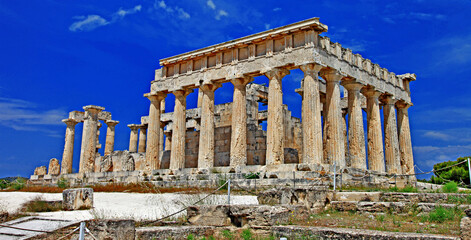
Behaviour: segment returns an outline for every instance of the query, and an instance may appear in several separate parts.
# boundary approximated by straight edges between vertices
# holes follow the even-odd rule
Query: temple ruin
[[[130,124],[130,139],[128,151],[114,151],[115,126],[120,122],[111,119],[111,115],[102,107],[89,105],[84,107],[84,112],[74,111],[63,121],[67,126],[64,151],[59,175],[46,175],[44,168],[31,177],[32,181],[56,181],[60,176],[76,181],[98,182],[103,181],[162,181],[169,186],[180,180],[212,180],[211,173],[226,173],[235,178],[241,178],[250,173],[259,173],[260,179],[289,179],[294,173],[305,179],[328,175],[335,171],[349,175],[352,182],[355,176],[384,177],[396,176],[414,180],[414,166],[408,112],[411,102],[410,82],[416,80],[415,74],[397,75],[325,37],[319,35],[327,31],[327,26],[319,22],[317,17],[160,60],[161,68],[157,69],[148,94],[144,94],[150,101],[149,115],[141,117],[139,124]],[[283,102],[282,80],[292,69],[300,69],[304,74],[300,88],[296,90],[302,97],[302,106],[289,106],[289,109],[300,107],[302,111],[302,119],[294,117]],[[72,166],[75,126],[79,122],[84,122],[81,148],[79,173],[72,173]],[[218,105],[214,104],[215,90],[230,82],[234,86],[233,102]],[[102,147],[97,139],[101,125],[100,120],[107,124],[104,157],[96,150]],[[194,90],[198,91],[198,108],[186,109],[186,97]],[[165,112],[165,99],[168,94],[175,95],[174,112]],[[266,76],[269,81],[268,86],[251,83],[256,76]],[[267,104],[267,110],[259,111],[259,104]],[[259,124],[264,121],[268,122],[266,132]],[[363,122],[364,114],[367,120],[366,129]],[[381,117],[381,107],[384,121]]]

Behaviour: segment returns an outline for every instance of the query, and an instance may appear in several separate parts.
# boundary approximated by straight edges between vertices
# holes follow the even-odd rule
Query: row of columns
[[[304,72],[302,110],[303,138],[303,153],[301,162],[316,164],[336,164],[342,167],[347,165],[345,157],[347,149],[351,167],[366,169],[366,151],[362,112],[360,100],[362,93],[367,99],[367,114],[368,168],[375,171],[394,173],[411,173],[413,166],[412,150],[407,109],[409,105],[395,100],[392,96],[384,94],[344,76],[334,69],[328,68],[315,64],[307,64],[299,68]],[[276,165],[284,163],[284,151],[283,140],[284,126],[283,122],[282,81],[283,77],[290,73],[288,69],[278,68],[264,73],[269,80],[268,96],[267,145],[267,165]],[[246,85],[253,80],[250,76],[230,80],[234,87],[232,111],[232,131],[230,153],[230,166],[247,165],[246,91]],[[201,118],[198,167],[203,168],[213,167],[214,158],[214,91],[221,86],[217,82],[200,85],[201,97]],[[170,169],[183,168],[185,159],[186,107],[186,96],[193,90],[183,89],[172,92],[175,96],[175,105],[171,146]],[[160,124],[160,102],[166,97],[165,93],[151,93],[146,95],[150,100],[148,140],[146,150],[147,160],[154,170],[160,168],[158,157],[159,145],[158,128]],[[345,122],[340,105],[340,85],[344,86],[348,93],[348,142],[344,135]],[[326,82],[326,93],[323,110],[321,106],[321,97],[319,91],[319,74]],[[384,150],[381,124],[379,96],[384,96]],[[324,112],[324,140],[322,134],[322,123],[321,112]],[[398,118],[396,122],[396,107]]]
[[[80,156],[79,173],[93,172],[95,168],[95,162],[98,140],[98,129],[102,126],[99,122],[98,115],[105,108],[97,106],[90,105],[83,107],[85,111],[83,123],[82,142]],[[75,134],[75,125],[82,121],[71,118],[61,120],[67,125],[65,137],[65,142],[61,167],[61,174],[67,174],[72,173],[73,157]],[[115,126],[120,122],[113,120],[106,120],[107,128],[105,148],[104,152],[106,156],[114,151],[115,131]]]

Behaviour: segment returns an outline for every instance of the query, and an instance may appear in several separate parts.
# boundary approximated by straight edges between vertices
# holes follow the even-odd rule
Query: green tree
[[[462,157],[454,161],[449,161],[438,163],[433,166],[434,170],[436,170],[435,175],[431,177],[432,184],[433,183],[441,184],[445,182],[452,181],[459,183],[463,182],[469,185],[470,183],[468,165],[467,163],[463,163],[443,170],[438,170],[451,166],[468,159],[470,157]]]

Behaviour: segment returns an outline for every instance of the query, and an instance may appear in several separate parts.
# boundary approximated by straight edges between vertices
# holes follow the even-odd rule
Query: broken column
[[[231,82],[234,86],[232,109],[231,139],[230,154],[230,166],[245,166],[247,163],[247,128],[246,87],[249,82],[253,81],[253,78],[249,77],[240,78],[232,79]]]
[[[188,89],[183,89],[172,92],[175,96],[175,103],[173,119],[172,130],[172,141],[170,163],[170,169],[177,169],[184,168],[185,164],[185,147],[186,125],[186,97],[194,90]]]
[[[282,80],[284,76],[290,74],[289,70],[282,68],[277,68],[272,70],[265,73],[265,76],[269,79],[268,102],[267,136],[266,165],[278,165],[284,163],[284,138],[283,103]]]
[[[318,74],[322,67],[321,65],[312,64],[309,64],[299,67],[304,73],[304,77],[302,89],[303,90],[302,101],[302,136],[303,140],[302,153],[302,163],[321,164],[323,161],[322,124],[321,117],[321,107],[319,89],[319,85]]]
[[[97,138],[98,120],[98,114],[106,108],[92,105],[89,105],[82,108],[86,111],[85,112],[83,128],[82,142],[79,173],[83,173],[94,172],[94,166],[96,155]]]
[[[146,124],[142,124],[138,126],[139,128],[139,134],[138,151],[140,153],[142,153],[146,151],[146,144],[147,126]]]
[[[199,91],[202,92],[201,115],[201,120],[199,140],[198,164],[198,168],[209,168],[214,166],[215,145],[214,130],[215,126],[214,121],[214,94],[215,90],[221,86],[220,84],[205,84],[199,87]]]
[[[48,170],[48,175],[59,175],[60,173],[60,166],[59,161],[55,158],[51,158],[53,159],[50,159]]]
[[[137,124],[130,124],[128,125],[127,125],[130,129],[131,130],[130,135],[129,148],[129,152],[133,153],[137,152],[138,137],[138,133],[139,125]]]
[[[65,142],[62,160],[61,173],[62,174],[67,174],[72,173],[73,157],[74,142],[75,136],[75,127],[78,122],[77,120],[69,118],[70,119],[65,119],[61,121],[67,124],[65,138]]]
[[[115,133],[115,126],[120,122],[118,121],[113,120],[109,120],[107,121],[106,122],[107,126],[107,130],[105,144],[105,148],[104,155],[108,155],[112,153],[114,151]]]

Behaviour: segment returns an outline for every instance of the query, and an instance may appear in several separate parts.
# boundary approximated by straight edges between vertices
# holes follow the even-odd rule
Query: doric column
[[[284,163],[284,149],[283,138],[284,132],[283,109],[283,102],[282,95],[283,97],[282,86],[282,78],[290,73],[288,69],[278,68],[270,71],[264,74],[269,78],[268,97],[268,108],[267,131],[267,140],[266,165],[276,165]]]
[[[166,94],[161,92],[156,93],[150,93],[143,95],[150,100],[151,103],[149,109],[149,118],[147,131],[146,148],[146,168],[149,170],[153,170],[160,169],[159,153],[160,141],[160,129],[161,107],[161,101],[166,98]]]
[[[112,153],[114,151],[115,133],[115,126],[120,122],[118,121],[112,120],[108,120],[107,122],[106,120],[107,128],[106,138],[105,145],[105,150],[104,155],[108,155]]]
[[[384,121],[384,134],[385,156],[386,168],[388,173],[392,173],[401,174],[402,172],[400,161],[400,156],[398,136],[396,116],[395,107],[396,99],[389,95],[384,98],[385,105],[383,109]]]
[[[326,117],[325,121],[326,147],[327,162],[331,164],[336,162],[338,166],[342,167],[346,166],[344,142],[344,135],[342,127],[342,112],[340,104],[341,97],[340,96],[340,87],[339,82],[343,76],[333,69],[328,68],[322,70],[320,74],[326,81]]]
[[[321,112],[322,112],[320,100],[318,72],[321,70],[322,66],[314,64],[309,64],[299,67],[304,72],[302,106],[302,136],[303,140],[302,153],[302,163],[308,163],[321,164],[323,161],[323,151],[322,128]]]
[[[396,105],[397,108],[398,122],[399,142],[401,157],[402,174],[415,174],[414,168],[414,164],[412,147],[411,138],[410,127],[409,122],[408,109],[411,105],[404,102],[397,102]]]
[[[198,168],[209,168],[214,166],[214,146],[215,142],[214,131],[215,126],[214,123],[214,91],[222,85],[216,83],[214,84],[205,84],[200,86],[199,91],[202,92],[201,115],[200,131],[199,140]]]
[[[160,135],[159,146],[159,152],[165,151],[164,150],[164,128],[166,125],[165,123],[161,123],[160,126],[160,132],[159,137]],[[165,99],[163,99],[160,104],[161,114],[165,113]]]
[[[73,157],[74,142],[75,134],[75,127],[78,122],[77,120],[68,118],[70,119],[65,119],[61,121],[67,124],[65,138],[65,142],[62,160],[61,169],[61,174],[67,174],[72,173]]]
[[[139,125],[137,124],[128,124],[130,125],[126,125],[131,129],[130,136],[129,147],[129,151],[130,153],[134,153],[137,152],[138,137],[138,133]]]
[[[366,160],[365,145],[364,132],[362,111],[361,104],[361,94],[360,90],[364,87],[362,84],[351,81],[347,81],[342,84],[348,90],[348,136],[349,156],[351,167],[355,168],[366,169]]]
[[[246,87],[249,82],[253,81],[253,77],[246,77],[242,78],[231,79],[231,82],[234,86],[232,109],[231,141],[230,152],[230,166],[234,167],[237,166],[245,166],[247,163],[247,113],[246,106],[247,102],[246,97]]]
[[[82,108],[85,110],[83,129],[80,161],[80,165],[79,172],[84,173],[93,172],[95,163],[96,155],[97,138],[98,120],[98,113],[105,109],[102,107],[91,105],[89,105]]]
[[[171,150],[171,146],[172,132],[170,131],[164,134],[166,135],[165,142],[165,151]]]
[[[175,96],[175,104],[173,116],[172,133],[172,141],[170,163],[170,169],[177,169],[184,168],[185,160],[185,149],[186,127],[186,97],[194,90],[184,89],[183,90],[179,90],[172,92]]]
[[[140,124],[142,125],[138,125],[139,129],[139,133],[138,148],[138,152],[141,153],[145,152],[146,150],[146,145],[147,125],[145,124]]]
[[[382,93],[377,91],[371,88],[368,89],[364,89],[363,93],[367,98],[367,129],[368,151],[368,160],[369,170],[372,170],[380,172],[385,172],[384,158],[383,143],[379,102],[378,98]]]

